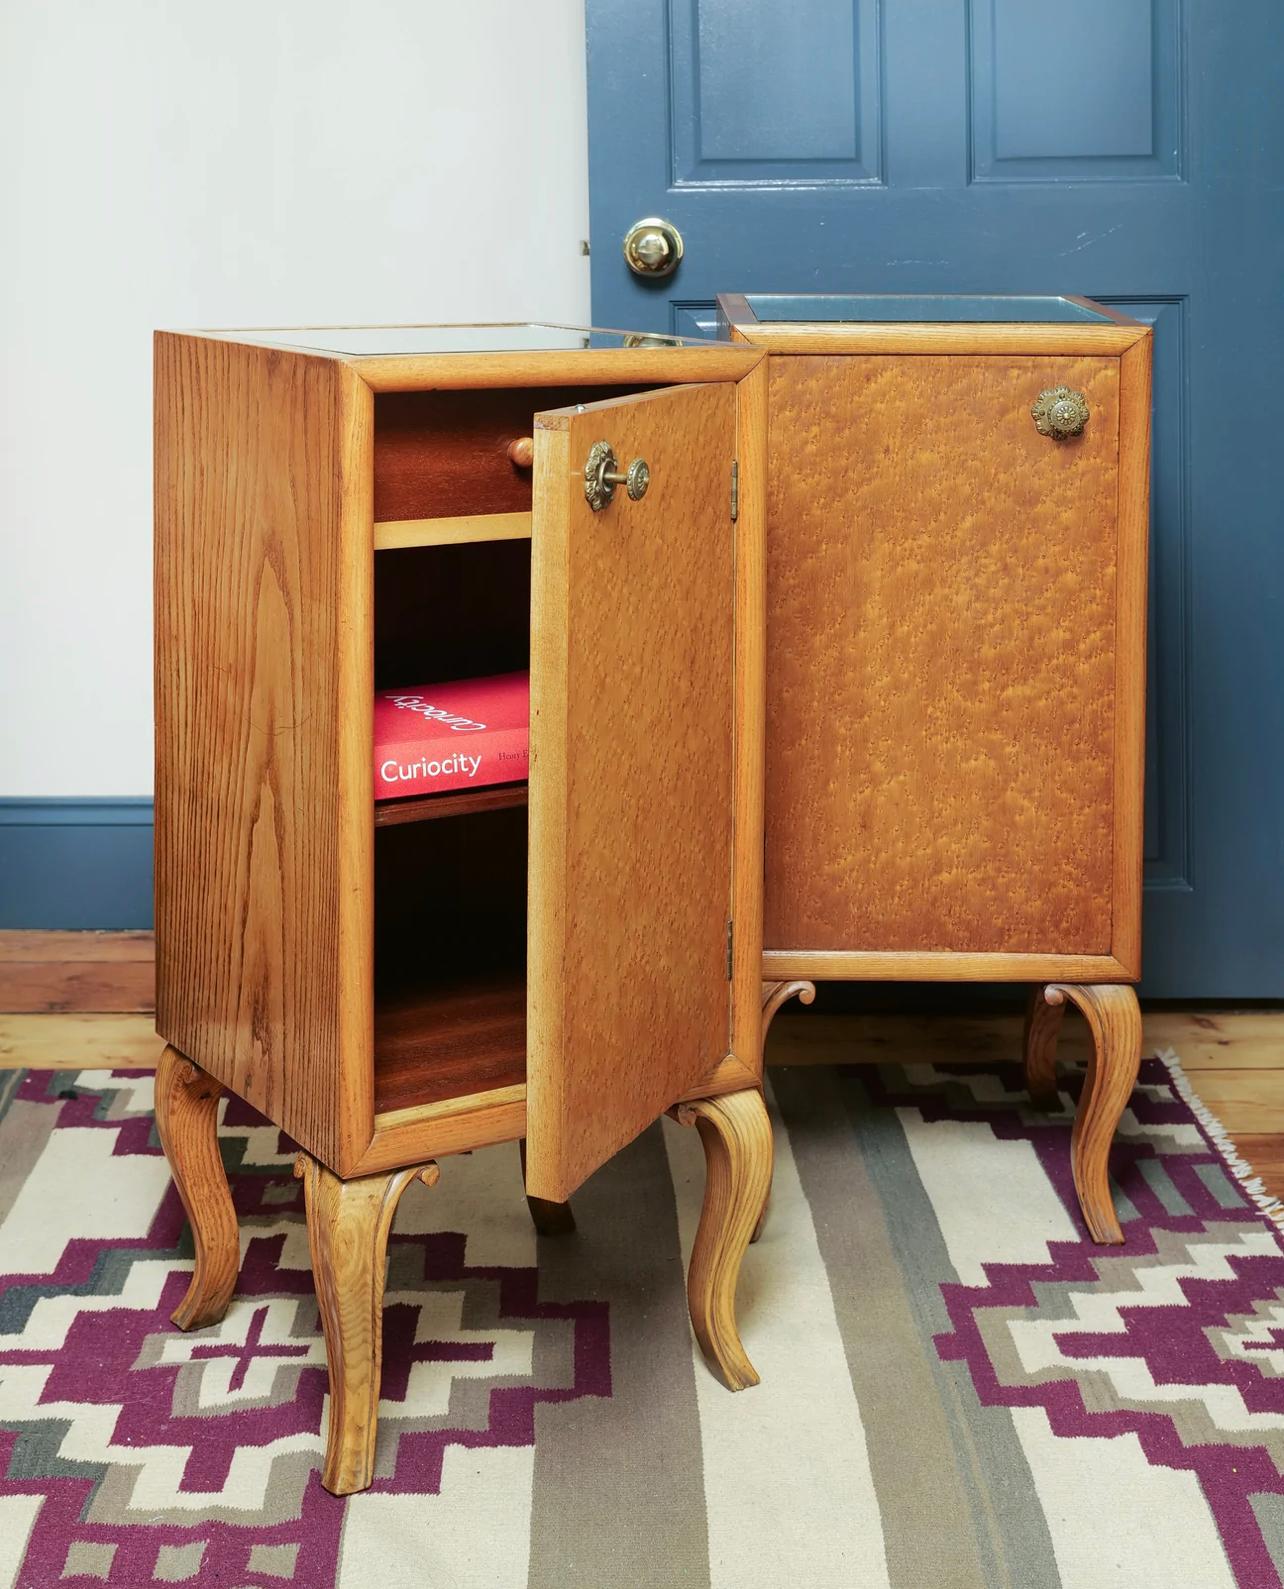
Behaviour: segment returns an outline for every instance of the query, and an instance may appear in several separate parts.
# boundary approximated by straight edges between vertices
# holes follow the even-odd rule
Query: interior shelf
[[[523,806],[528,803],[528,784],[523,782],[424,796],[410,796],[403,799],[378,801],[374,808],[374,821],[376,828]]]
[[[524,974],[518,969],[511,973],[497,971],[471,977],[450,974],[438,985],[382,996],[375,1005],[375,1109],[377,1114],[435,1103],[475,1093],[526,1083],[526,990]]]
[[[390,550],[512,540],[530,540],[532,516],[529,511],[442,517],[376,521],[373,526],[375,550]]]

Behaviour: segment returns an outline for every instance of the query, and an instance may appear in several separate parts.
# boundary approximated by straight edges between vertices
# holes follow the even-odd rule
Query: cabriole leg
[[[1044,1107],[1054,1106],[1058,1099],[1055,1066],[1056,1049],[1065,1010],[1064,997],[1051,1001],[1045,996],[1049,990],[1039,985],[1031,991],[1025,1017],[1023,1052],[1026,1085],[1032,1101]]]
[[[705,1152],[707,1171],[705,1196],[689,1269],[688,1302],[694,1332],[708,1362],[730,1390],[739,1390],[758,1383],[760,1378],[745,1353],[736,1325],[735,1294],[742,1261],[763,1209],[771,1181],[773,1136],[762,1094],[753,1089],[679,1105],[673,1113],[681,1124],[697,1126]]]
[[[231,1300],[239,1268],[239,1240],[236,1215],[217,1140],[217,1108],[221,1084],[171,1046],[166,1046],[158,1063],[155,1080],[155,1113],[159,1137],[193,1234],[195,1261],[191,1283],[171,1319],[182,1331],[216,1323],[224,1317]]]
[[[365,1489],[372,1481],[381,1372],[383,1304],[388,1236],[401,1195],[417,1177],[432,1186],[440,1175],[435,1163],[344,1181],[306,1153],[299,1153],[294,1173],[304,1181],[305,1201],[315,1287],[326,1346],[331,1400],[322,1483],[332,1494],[344,1495]]]
[[[1094,1242],[1120,1245],[1124,1239],[1109,1190],[1108,1157],[1113,1138],[1136,1081],[1141,1056],[1142,1022],[1136,994],[1132,986],[1109,984],[1081,986],[1055,983],[1044,988],[1039,995],[1050,1012],[1049,1017],[1035,1016],[1033,1004],[1027,1031],[1026,1070],[1036,1076],[1051,1079],[1057,1032],[1067,999],[1081,1011],[1089,1025],[1092,1047],[1072,1135],[1072,1171],[1083,1217]]]

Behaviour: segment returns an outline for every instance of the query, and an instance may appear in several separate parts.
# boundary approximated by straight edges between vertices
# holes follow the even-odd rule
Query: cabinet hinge
[[[731,484],[730,517],[733,522],[738,521],[739,501],[738,470],[738,460],[733,460],[731,466]]]
[[[728,919],[726,926],[726,979],[731,981],[733,974],[734,946],[734,923],[732,919]]]

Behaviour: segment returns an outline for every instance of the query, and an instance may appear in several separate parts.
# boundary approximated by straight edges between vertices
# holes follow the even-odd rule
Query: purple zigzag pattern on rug
[[[1143,1065],[1143,1082],[1170,1090],[1167,1100],[1135,1094],[1130,1107],[1141,1124],[1196,1126],[1203,1148],[1167,1152],[1159,1139],[1116,1143],[1111,1157],[1119,1185],[1138,1212],[1125,1222],[1125,1248],[1099,1248],[1087,1240],[1049,1243],[1048,1264],[985,1264],[986,1286],[941,1285],[941,1292],[954,1330],[934,1340],[941,1360],[965,1363],[982,1404],[1044,1407],[1052,1432],[1063,1438],[1135,1434],[1149,1462],[1195,1473],[1207,1499],[1238,1582],[1260,1589],[1275,1589],[1282,1584],[1251,1502],[1254,1494],[1284,1494],[1284,1478],[1266,1446],[1232,1441],[1187,1444],[1168,1412],[1131,1407],[1089,1408],[1071,1366],[1065,1377],[1024,1384],[1004,1383],[991,1357],[980,1322],[986,1312],[1039,1314],[1041,1286],[1074,1286],[1115,1291],[1103,1274],[1111,1264],[1157,1256],[1156,1231],[1223,1241],[1245,1227],[1270,1233],[1272,1255],[1228,1255],[1233,1278],[1182,1277],[1179,1283],[1185,1306],[1123,1301],[1117,1310],[1126,1327],[1119,1332],[1070,1327],[1054,1337],[1066,1359],[1120,1358],[1143,1361],[1158,1386],[1229,1386],[1239,1391],[1249,1412],[1284,1414],[1284,1380],[1261,1373],[1250,1361],[1227,1361],[1214,1352],[1208,1332],[1284,1294],[1284,1254],[1277,1229],[1240,1194],[1240,1207],[1228,1207],[1215,1198],[1195,1167],[1224,1161],[1176,1090],[1161,1060]],[[1067,1208],[1079,1219],[1069,1161],[1069,1122],[1040,1122],[1016,1103],[960,1109],[953,1093],[948,1108],[930,1095],[948,1088],[948,1081],[918,1088],[863,1071],[859,1075],[878,1102],[918,1109],[925,1120],[968,1118],[989,1123],[998,1137],[1030,1141]],[[1142,1158],[1154,1158],[1191,1208],[1189,1215],[1168,1212],[1137,1169]],[[1018,1073],[1008,1077],[1008,1086],[1019,1087]]]
[[[1274,1589],[1280,1581],[1250,1501],[1254,1493],[1284,1494],[1284,1480],[1266,1448],[1238,1443],[1186,1445],[1168,1413],[1127,1408],[1099,1410],[1086,1407],[1080,1385],[1073,1377],[1024,1386],[1001,1383],[983,1339],[977,1316],[989,1308],[1038,1308],[1037,1282],[1097,1284],[1096,1249],[1085,1243],[1051,1243],[1049,1265],[986,1265],[987,1287],[941,1286],[954,1331],[935,1338],[941,1360],[965,1362],[983,1405],[1043,1406],[1053,1432],[1060,1437],[1136,1435],[1151,1463],[1193,1472],[1200,1481],[1238,1581],[1255,1589]],[[1284,1254],[1278,1258],[1230,1260],[1239,1277],[1236,1281],[1181,1282],[1192,1307],[1121,1307],[1131,1323],[1126,1335],[1074,1333],[1073,1344],[1057,1336],[1067,1355],[1142,1357],[1159,1384],[1235,1384],[1253,1409],[1284,1412],[1284,1382],[1257,1377],[1252,1386],[1238,1370],[1252,1374],[1251,1365],[1222,1363],[1207,1347],[1194,1358],[1208,1367],[1173,1372],[1173,1356],[1200,1338],[1202,1331],[1284,1288]],[[1128,1251],[1136,1257],[1155,1253],[1155,1240],[1139,1221],[1128,1227]]]
[[[344,1504],[320,1489],[319,1447],[276,1458],[264,1508],[217,1519],[198,1509],[192,1518],[116,1522],[94,1518],[95,1497],[129,1462],[113,1465],[64,1459],[57,1452],[71,1420],[53,1413],[43,1420],[38,1406],[0,1432],[0,1492],[44,1497],[19,1583],[136,1587],[154,1580],[161,1547],[202,1546],[199,1569],[182,1581],[193,1586],[282,1584],[282,1577],[250,1570],[252,1546],[283,1546],[297,1551],[293,1581],[325,1589],[337,1572]],[[120,1409],[110,1430],[114,1448],[191,1447],[179,1491],[200,1492],[221,1487],[236,1451],[294,1435],[317,1437],[327,1379],[323,1367],[301,1364],[293,1347],[263,1350],[296,1373],[292,1393],[273,1405],[231,1404],[193,1416],[174,1411],[177,1377],[221,1354],[212,1341],[203,1349],[197,1332],[190,1362],[147,1361],[147,1343],[176,1334],[168,1319],[187,1286],[189,1273],[178,1267],[164,1281],[155,1308],[115,1307],[77,1313],[62,1344],[46,1350],[0,1352],[0,1364],[50,1366],[42,1403]],[[495,1293],[498,1301],[486,1316],[515,1325],[559,1324],[570,1331],[570,1385],[501,1384],[488,1391],[486,1427],[404,1430],[397,1445],[395,1473],[375,1487],[404,1494],[438,1491],[445,1451],[452,1444],[478,1448],[533,1444],[536,1404],[611,1394],[608,1308],[601,1302],[543,1303],[535,1268],[467,1265],[462,1234],[393,1236],[391,1245],[407,1257],[416,1251],[424,1285]],[[0,1303],[23,1314],[34,1299],[74,1294],[103,1298],[118,1293],[133,1262],[176,1261],[187,1252],[181,1203],[170,1185],[145,1236],[67,1243],[52,1274],[0,1276]],[[24,1079],[22,1097],[57,1109],[57,1125],[116,1131],[113,1156],[156,1155],[150,1114],[107,1120],[113,1086],[68,1088],[66,1079],[33,1072]],[[487,1361],[493,1342],[414,1341],[416,1308],[393,1303],[385,1332],[384,1390],[391,1398],[403,1393],[412,1362]],[[286,1237],[280,1230],[250,1238],[237,1287],[238,1299],[298,1298],[313,1308],[311,1273],[277,1267]],[[285,1169],[267,1173],[259,1166],[231,1175],[234,1197],[241,1219],[302,1219],[302,1190]],[[70,1541],[99,1551],[92,1573],[62,1576]],[[265,1123],[242,1104],[228,1110],[227,1135]],[[260,1309],[250,1325],[251,1351],[259,1350]],[[285,1464],[291,1464],[297,1482],[274,1482]]]
[[[392,1244],[424,1245],[425,1270],[435,1282],[492,1280],[499,1286],[498,1318],[505,1320],[565,1319],[575,1321],[572,1346],[573,1382],[569,1387],[541,1387],[530,1383],[494,1388],[490,1393],[490,1422],[487,1430],[414,1430],[399,1436],[395,1474],[391,1479],[374,1481],[372,1491],[438,1493],[446,1448],[451,1445],[479,1448],[535,1444],[535,1407],[542,1402],[567,1402],[584,1396],[609,1397],[611,1393],[608,1312],[606,1303],[551,1304],[538,1301],[538,1270],[466,1266],[464,1236],[453,1233],[427,1237],[392,1237]],[[440,1343],[426,1342],[391,1356],[385,1334],[385,1394],[392,1398],[403,1393],[411,1362],[432,1358]]]

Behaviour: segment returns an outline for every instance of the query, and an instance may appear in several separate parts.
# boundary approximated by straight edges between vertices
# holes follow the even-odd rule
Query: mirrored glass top
[[[491,324],[448,324],[409,326],[265,328],[205,331],[203,335],[357,357],[418,356],[439,354],[528,352],[647,347],[708,346],[709,341],[650,333],[532,323],[495,323]]]
[[[925,323],[1064,322],[1110,323],[1110,317],[1097,310],[1064,297],[1052,296],[920,294],[916,295],[853,294],[800,296],[780,295],[749,295],[746,300],[760,322],[921,322]]]

